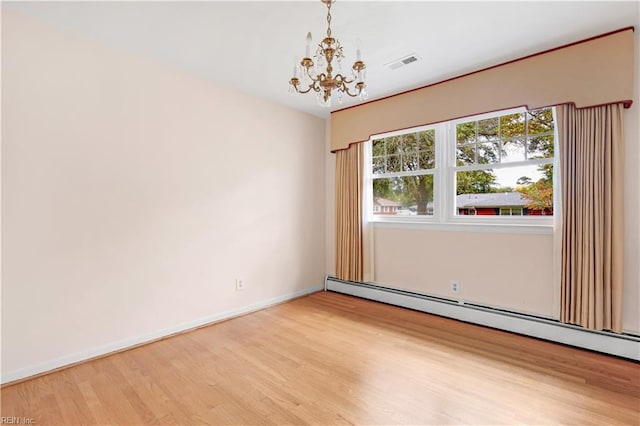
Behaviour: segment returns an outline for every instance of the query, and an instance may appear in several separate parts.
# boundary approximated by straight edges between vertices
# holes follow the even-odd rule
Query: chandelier
[[[289,93],[299,93],[303,94],[314,91],[321,106],[330,107],[332,94],[336,93],[338,103],[342,104],[344,94],[353,97],[357,96],[362,100],[366,100],[368,96],[365,83],[366,71],[366,66],[362,60],[359,45],[357,49],[356,60],[353,64],[349,76],[342,75],[342,59],[344,58],[343,49],[339,41],[331,36],[331,7],[335,0],[321,0],[327,7],[327,21],[328,25],[325,38],[320,42],[314,55],[315,63],[310,54],[312,39],[311,33],[307,33],[305,57],[298,63],[294,60],[293,76],[289,81]],[[338,74],[333,75],[334,70],[333,63],[335,59]]]

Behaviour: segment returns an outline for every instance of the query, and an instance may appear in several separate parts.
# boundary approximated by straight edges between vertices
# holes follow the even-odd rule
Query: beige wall
[[[49,28],[5,11],[2,17],[2,248],[2,375],[140,336],[151,334],[186,323],[321,285],[324,276],[325,168],[325,120],[215,86],[209,82]],[[235,292],[235,277],[244,278],[247,290]]]
[[[377,228],[374,233],[375,247],[375,282],[391,287],[404,288],[421,293],[460,298],[502,308],[546,316],[558,316],[558,287],[554,286],[553,275],[552,236],[548,235],[469,233],[390,228]],[[625,273],[623,326],[625,331],[640,334],[640,233],[639,217],[640,207],[640,94],[638,86],[640,48],[639,31],[635,31],[634,103],[625,113],[626,138],[625,203]],[[458,279],[461,283],[461,292],[456,296],[449,291],[450,279]],[[334,179],[327,179],[327,189],[330,193],[329,198],[334,198]],[[331,260],[335,255],[335,245],[328,244],[326,258]],[[335,274],[334,268],[327,268],[327,274]]]
[[[552,299],[554,292],[552,269],[553,265],[553,241],[550,235],[476,233],[452,231],[435,231],[389,228],[375,229],[375,282],[386,286],[476,303],[549,317],[554,316]],[[461,284],[459,293],[451,293],[450,286],[451,280],[456,280]]]
[[[336,262],[335,255],[335,249],[336,227],[335,220],[336,216],[335,207],[335,183],[336,155],[330,152],[331,143],[330,134],[330,128],[331,124],[330,120],[326,120],[325,143],[325,185],[327,189],[326,193],[325,208],[326,213],[325,236],[325,270],[328,275],[334,275]]]
[[[625,120],[625,136],[626,140],[625,163],[625,263],[624,267],[625,281],[623,304],[623,326],[625,330],[640,334],[640,166],[640,58],[640,29],[636,24],[635,39],[634,92],[634,104],[626,111]],[[636,18],[640,21],[640,17]]]

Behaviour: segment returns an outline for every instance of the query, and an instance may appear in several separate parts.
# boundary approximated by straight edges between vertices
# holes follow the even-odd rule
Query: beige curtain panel
[[[349,149],[336,152],[336,277],[343,280],[356,281],[363,281],[363,232],[362,213],[364,149],[362,144],[354,144]]]
[[[561,321],[599,330],[622,332],[623,247],[623,183],[624,179],[623,104],[615,104],[606,106],[578,109],[571,105],[562,106],[557,109],[560,154],[563,216],[562,220]]]

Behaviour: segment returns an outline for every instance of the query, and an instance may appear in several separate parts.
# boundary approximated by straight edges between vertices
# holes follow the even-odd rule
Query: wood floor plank
[[[590,425],[613,424],[640,425],[640,364],[616,358],[330,292],[321,292],[290,302],[3,388],[1,415],[33,418],[37,425],[122,424],[233,424],[237,425],[322,424],[571,424]]]

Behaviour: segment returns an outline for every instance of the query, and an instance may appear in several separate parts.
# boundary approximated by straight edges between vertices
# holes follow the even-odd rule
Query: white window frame
[[[409,129],[373,135],[365,144],[365,153],[366,165],[364,175],[368,196],[362,198],[373,200],[372,145],[373,140],[433,129],[435,130],[435,167],[427,171],[407,172],[379,175],[381,177],[395,177],[409,175],[434,174],[434,201],[433,215],[416,216],[374,215],[370,204],[364,206],[369,221],[377,227],[405,227],[422,229],[491,232],[552,234],[555,216],[561,214],[557,197],[559,193],[559,173],[557,124],[554,127],[554,150],[555,154],[553,159],[532,159],[519,162],[497,163],[466,166],[456,166],[456,124],[511,114],[525,112],[526,108],[516,108],[467,117],[433,125],[421,126]],[[549,164],[554,164],[554,212],[553,216],[515,215],[507,216],[457,215],[455,209],[455,175],[457,171],[508,168],[527,165]],[[555,108],[553,107],[554,123],[557,123]]]

